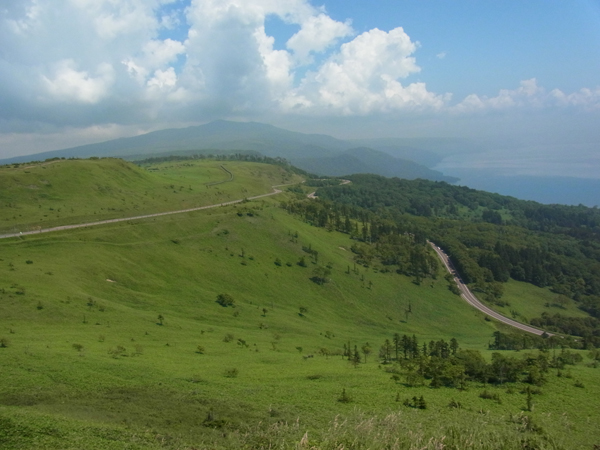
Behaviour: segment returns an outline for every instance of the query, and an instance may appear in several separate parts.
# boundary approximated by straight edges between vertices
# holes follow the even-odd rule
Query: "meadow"
[[[549,371],[528,405],[525,382],[494,385],[472,382],[464,389],[412,387],[379,360],[378,348],[395,333],[415,335],[419,342],[456,338],[462,348],[481,351],[488,360],[493,332],[501,328],[451,293],[440,269],[439,277],[416,284],[408,277],[374,267],[355,265],[350,236],[305,224],[281,208],[278,202],[295,194],[290,192],[263,199],[207,210],[52,233],[0,240],[0,449],[289,448],[415,448],[498,448],[589,449],[600,443],[598,400],[600,393],[597,368],[584,351],[580,363]],[[37,210],[59,205],[74,214],[53,218],[53,223],[90,217],[178,209],[180,205],[202,205],[269,192],[272,185],[299,180],[279,167],[252,163],[227,163],[234,180],[207,187],[205,183],[229,179],[216,161],[161,164],[142,169],[116,160],[57,162],[38,172],[57,171],[52,186],[61,198],[38,198],[33,206],[25,195],[34,168],[5,169],[12,177],[12,200],[17,207],[2,208],[1,220],[13,228],[16,222],[34,224]],[[342,354],[345,345],[359,348],[368,342],[374,351],[358,364],[352,364]],[[536,299],[539,292],[510,282],[507,293],[516,309],[523,292]],[[92,185],[104,177],[108,197],[88,195]],[[317,266],[329,267],[327,283],[312,281]],[[60,184],[85,168],[87,175],[68,188]],[[405,400],[423,396],[427,409],[405,406]],[[169,188],[180,176],[182,190]],[[495,394],[496,399],[481,398],[483,390]],[[125,192],[127,207],[116,208]],[[218,299],[230,299],[229,307],[220,305]],[[520,356],[529,352],[502,352]]]
[[[300,181],[297,176],[284,171],[267,170],[265,165],[245,162],[191,160],[159,164],[150,164],[142,168],[118,158],[55,160],[40,163],[0,166],[0,204],[3,210],[0,219],[0,234],[22,231],[29,231],[69,224],[86,223],[96,221],[206,206],[266,193],[272,190],[270,186]],[[233,171],[236,175],[230,180]]]

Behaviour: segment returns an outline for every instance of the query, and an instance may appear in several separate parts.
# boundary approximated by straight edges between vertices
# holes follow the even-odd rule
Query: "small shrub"
[[[72,347],[79,352],[81,352],[83,350],[84,346],[82,344],[76,343],[74,343],[73,342]]]
[[[26,264],[33,264],[33,261],[31,260],[26,260]]]
[[[223,342],[227,342],[226,343],[230,342],[234,339],[234,335],[230,333],[228,333],[224,336],[223,341]]]
[[[408,407],[420,409],[427,409],[427,405],[425,400],[423,396],[420,396],[418,399],[415,395],[412,399],[413,400],[409,399],[408,398],[404,400],[403,405]]]
[[[193,375],[189,380],[189,382],[194,383],[204,383],[207,381],[199,375]]]
[[[540,395],[542,394],[542,390],[540,388],[527,386],[528,387],[520,391],[521,394],[527,394],[528,392],[533,395]]]
[[[352,401],[351,397],[347,394],[345,388],[344,388],[341,393],[340,397],[338,397],[337,401],[343,403],[349,403]]]
[[[203,354],[205,353],[205,347],[201,345],[199,345],[198,344],[196,353]]]
[[[575,387],[581,388],[585,388],[584,384],[581,381],[577,380],[574,384]]]
[[[233,368],[226,370],[224,376],[228,378],[236,378],[239,374],[239,372],[237,368]]]
[[[219,429],[224,427],[227,423],[224,419],[216,419],[215,412],[211,409],[210,409],[207,415],[207,416],[203,422],[203,425],[207,427]]]
[[[107,352],[114,358],[118,358],[120,356],[126,356],[126,349],[122,346],[119,345],[119,346],[112,348]]]
[[[453,399],[452,399],[448,405],[449,408],[453,408],[460,409],[462,408],[462,404],[459,402]]]
[[[222,306],[225,307],[235,307],[235,301],[231,295],[224,293],[226,294],[219,294],[217,297],[216,302]]]
[[[495,400],[496,402],[500,404],[501,400],[499,394],[490,392],[486,389],[487,390],[482,391],[479,395],[480,398],[485,399]]]
[[[525,414],[521,414],[511,417],[511,421],[519,426],[520,430],[539,434],[543,434],[544,431],[543,428],[535,423],[532,417]],[[522,448],[528,448],[527,446]]]
[[[10,341],[7,338],[3,337],[1,338],[0,339],[0,348],[6,348],[10,345]]]

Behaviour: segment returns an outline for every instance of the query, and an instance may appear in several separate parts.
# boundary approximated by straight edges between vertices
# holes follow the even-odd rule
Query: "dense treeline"
[[[424,180],[407,180],[395,178],[386,178],[376,175],[358,174],[344,177],[352,181],[352,184],[319,191],[321,197],[374,210],[384,207],[392,207],[401,213],[427,217],[443,217],[466,218],[497,224],[503,223],[521,226],[536,231],[562,232],[566,234],[594,237],[598,239],[600,231],[600,209],[582,206],[544,205],[536,202],[520,200],[512,197],[477,190],[462,186],[451,185],[445,182],[436,182]]]
[[[282,205],[289,212],[300,216],[308,222],[316,226],[349,234],[356,241],[351,247],[356,262],[364,266],[370,266],[376,263],[380,264],[382,272],[392,270],[413,277],[416,283],[420,283],[424,278],[437,278],[439,265],[437,259],[426,243],[425,235],[418,232],[413,232],[392,221],[383,219],[377,215],[361,208],[353,207],[325,201],[310,201],[305,199],[286,201]]]
[[[461,349],[455,337],[449,341],[441,340],[420,344],[415,336],[400,335],[396,333],[392,339],[386,339],[379,351],[379,359],[395,381],[402,381],[409,386],[426,385],[435,388],[444,386],[465,389],[469,381],[498,384],[520,381],[534,385],[542,385],[546,380],[546,374],[550,368],[562,369],[566,364],[574,365],[582,360],[582,356],[565,349],[550,355],[548,344],[555,346],[558,342],[550,342],[548,338],[534,338],[535,346],[541,350],[536,354],[528,353],[519,357],[493,353],[489,364],[479,351]],[[351,362],[356,362],[359,353],[356,345],[353,353],[348,345],[344,354]],[[496,343],[508,338],[497,331],[495,335]]]
[[[354,224],[354,237],[368,243],[380,243],[383,234],[399,235],[410,234],[416,242],[434,241],[449,254],[464,281],[487,300],[501,303],[502,283],[511,278],[541,287],[549,287],[559,296],[575,300],[580,308],[596,318],[600,318],[600,210],[581,206],[545,205],[440,182],[417,180],[388,179],[374,175],[350,175],[351,184],[319,188],[317,194],[321,200],[321,209],[329,214],[347,216],[363,225],[358,229]],[[562,330],[577,330],[578,335],[594,335],[595,326],[585,323],[580,326],[558,327]]]
[[[600,320],[594,317],[570,317],[564,316],[559,313],[552,315],[544,312],[541,317],[531,319],[531,325],[551,331],[561,333],[578,336],[582,337],[583,348],[596,347],[600,347]]]

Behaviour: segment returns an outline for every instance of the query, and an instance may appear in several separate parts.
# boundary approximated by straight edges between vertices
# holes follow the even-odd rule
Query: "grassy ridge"
[[[272,185],[300,181],[296,176],[263,164],[213,161],[190,161],[155,164],[142,168],[118,159],[107,158],[99,160],[60,160],[14,168],[7,166],[0,167],[0,203],[2,210],[0,217],[0,234],[17,231],[33,230],[67,224],[81,223],[210,205],[269,192]],[[221,166],[236,174],[230,182],[230,176]]]
[[[483,387],[473,383],[467,391],[421,387],[411,388],[393,380],[377,360],[377,348],[394,333],[416,334],[420,341],[456,337],[463,347],[484,349],[495,327],[449,291],[442,276],[417,286],[404,276],[359,267],[355,274],[349,236],[304,224],[281,210],[275,197],[218,209],[0,241],[0,336],[10,343],[0,350],[3,382],[0,388],[0,448],[267,448],[270,443],[287,449],[301,442],[321,448],[384,448],[400,438],[399,448],[439,448],[439,442],[455,442],[457,448],[466,448],[469,438],[481,448],[518,448],[526,441],[540,448],[590,448],[600,438],[589,426],[597,421],[598,411],[586,400],[600,395],[596,369],[580,365],[570,369],[571,378],[552,376],[543,394],[535,397],[532,427],[522,412],[525,400],[518,387],[510,394],[504,387],[486,387],[501,395],[502,404],[478,397]],[[355,346],[370,342],[375,352],[356,369],[336,354],[348,342]],[[318,264],[331,266],[330,282],[320,286],[310,280],[315,265],[303,246],[319,251]],[[273,167],[254,165],[247,173],[269,177],[259,183],[267,184],[283,177]],[[412,410],[395,401],[397,393],[401,399],[424,395],[428,410]],[[224,292],[235,298],[236,308],[222,307],[214,300]],[[346,404],[336,401],[345,388],[354,401]],[[461,410],[447,408],[452,399],[462,403]],[[296,264],[304,256],[308,268]],[[412,314],[404,313],[410,301]],[[299,306],[308,310],[301,316]]]

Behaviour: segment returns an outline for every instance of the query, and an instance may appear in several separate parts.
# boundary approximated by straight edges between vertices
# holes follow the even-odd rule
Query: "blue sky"
[[[502,0],[419,0],[366,2],[346,0],[315,2],[304,0],[120,0],[4,0],[0,10],[0,158],[28,154],[143,133],[157,129],[200,124],[214,119],[255,120],[301,131],[327,133],[341,138],[454,136],[486,143],[478,157],[509,170],[525,148],[531,168],[549,158],[560,166],[577,157],[568,175],[592,177],[600,172],[593,157],[598,151],[600,114],[600,0]]]

